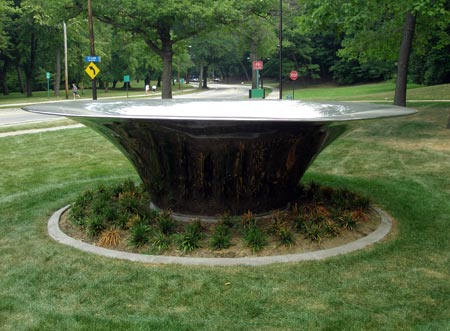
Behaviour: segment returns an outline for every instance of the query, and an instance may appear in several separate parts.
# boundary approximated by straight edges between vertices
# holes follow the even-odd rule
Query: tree
[[[399,54],[398,64],[397,79],[394,100],[394,104],[398,106],[406,106],[407,79],[408,69],[412,43],[416,23],[416,19],[415,15],[410,12],[407,12]]]
[[[215,1],[209,0],[168,0],[164,1],[130,0],[126,1],[110,0],[103,0],[94,2],[94,16],[100,20],[123,30],[138,35],[143,39],[150,49],[161,57],[163,63],[162,82],[162,98],[172,98],[171,84],[172,78],[172,60],[174,53],[173,45],[181,41],[222,24],[229,23],[233,18],[235,11],[232,0]]]
[[[7,74],[9,66],[12,60],[11,54],[12,42],[10,34],[8,32],[10,29],[14,10],[13,9],[12,2],[4,0],[0,0],[0,80],[2,83],[2,90],[4,95],[9,94],[9,90],[7,84]]]
[[[406,89],[408,66],[408,62],[413,46],[418,47],[423,44],[419,38],[412,38],[416,29],[423,29],[428,33],[432,30],[438,29],[442,31],[442,26],[450,25],[448,0],[408,0],[400,2],[395,2],[388,0],[373,1],[345,0],[337,0],[332,2],[323,0],[302,0],[302,11],[301,22],[303,27],[310,29],[335,30],[342,35],[342,47],[338,53],[340,57],[361,62],[375,61],[384,61],[390,63],[397,63],[397,83],[395,104],[404,105],[406,101]],[[424,33],[419,33],[419,37],[424,37]]]

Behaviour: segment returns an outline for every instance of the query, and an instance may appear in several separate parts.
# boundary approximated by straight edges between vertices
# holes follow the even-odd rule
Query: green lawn
[[[304,262],[256,267],[192,267],[173,265],[148,265],[91,255],[57,243],[48,237],[46,227],[49,216],[57,209],[73,201],[79,193],[102,182],[119,182],[126,178],[137,179],[137,175],[128,161],[106,140],[89,129],[84,128],[0,138],[0,167],[2,171],[0,186],[0,330],[284,330],[450,330],[450,130],[445,129],[450,108],[450,103],[420,103],[419,114],[409,117],[352,123],[351,130],[326,149],[313,164],[305,177],[305,181],[315,180],[325,185],[348,188],[363,193],[391,214],[395,220],[394,230],[387,240],[362,251],[321,261]]]
[[[10,104],[19,104],[43,102],[61,101],[65,100],[65,90],[63,89],[59,91],[59,96],[55,96],[51,89],[49,94],[47,91],[34,91],[32,97],[27,97],[22,94],[17,92],[13,92],[8,95],[0,95],[0,112],[2,107],[5,108]],[[97,88],[97,99],[112,98],[126,98],[127,96],[131,98],[148,97],[160,97],[161,93],[159,88],[154,95],[151,91],[148,96],[145,94],[144,83],[143,81],[137,82],[133,81],[132,84],[132,88],[128,90],[121,88],[122,84],[118,84],[116,89],[109,88],[108,90]],[[182,88],[177,84],[172,87],[173,94],[179,94],[187,92],[192,93],[193,91],[190,85],[184,85]],[[89,88],[83,89],[79,88],[79,93],[82,99],[92,99],[92,90]],[[69,99],[73,99],[71,87],[68,92]]]
[[[337,100],[342,100],[359,101],[364,100],[369,101],[380,101],[393,102],[395,87],[395,82],[391,81],[386,82],[349,86],[315,86],[303,88],[295,88],[295,99]],[[407,100],[450,100],[450,84],[423,87],[415,84],[408,84]],[[284,89],[284,95],[292,95],[292,87],[288,87]]]

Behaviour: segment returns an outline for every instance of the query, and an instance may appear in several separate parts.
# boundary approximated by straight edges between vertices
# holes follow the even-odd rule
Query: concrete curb
[[[154,264],[169,264],[192,265],[215,266],[227,266],[242,265],[257,266],[278,263],[295,262],[311,260],[319,260],[360,250],[381,240],[389,233],[392,227],[392,219],[386,212],[377,207],[374,208],[381,218],[381,222],[378,228],[373,232],[368,235],[353,242],[334,248],[304,253],[273,256],[235,258],[205,258],[152,255],[139,254],[113,250],[100,247],[76,240],[68,236],[60,229],[59,225],[60,217],[71,206],[68,205],[55,212],[50,218],[48,222],[48,232],[51,238],[58,242],[78,249],[87,252],[111,258],[122,259],[138,262]]]

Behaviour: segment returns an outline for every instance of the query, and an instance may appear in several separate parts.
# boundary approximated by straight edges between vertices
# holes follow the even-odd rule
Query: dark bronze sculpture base
[[[225,212],[235,215],[250,211],[254,213],[261,213],[284,207],[295,198],[299,180],[319,152],[343,131],[344,126],[279,122],[193,121],[155,120],[97,119],[85,123],[103,134],[123,151],[135,166],[151,196],[153,202],[158,208],[169,209],[182,214],[205,215],[213,216]]]
[[[44,114],[66,116],[85,124],[100,132],[122,150],[136,168],[155,205],[163,209],[171,209],[174,213],[213,217],[226,212],[236,215],[250,211],[259,214],[286,207],[296,197],[299,181],[308,167],[321,150],[345,130],[345,124],[349,121],[408,115],[416,111],[402,107],[359,103],[286,101],[278,100],[245,101],[231,100],[195,100],[185,99],[169,100],[135,100],[63,102],[28,106],[25,110]]]

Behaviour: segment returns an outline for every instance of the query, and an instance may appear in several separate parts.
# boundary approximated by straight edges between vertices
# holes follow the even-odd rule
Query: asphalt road
[[[249,92],[249,86],[245,85],[235,84],[235,85],[215,83],[210,83],[207,90],[202,91],[190,94],[174,95],[174,98],[207,98],[243,100],[248,98]],[[8,108],[0,109],[0,127],[47,122],[61,120],[61,117],[57,116],[43,115],[27,112],[22,110],[21,107],[28,104],[13,104]],[[272,93],[266,98],[269,99],[278,97],[278,93],[273,89]],[[65,102],[75,102],[77,101],[69,100]]]
[[[17,125],[30,124],[42,122],[48,122],[57,120],[61,120],[61,117],[45,115],[41,115],[27,112],[22,110],[19,108],[9,108],[5,109],[0,109],[0,127],[11,126]]]

